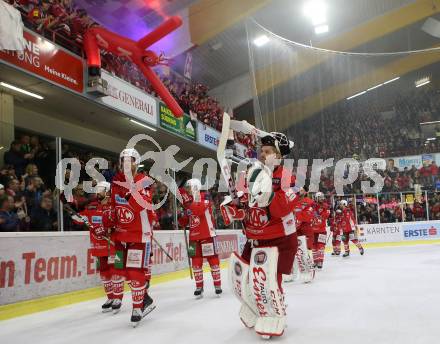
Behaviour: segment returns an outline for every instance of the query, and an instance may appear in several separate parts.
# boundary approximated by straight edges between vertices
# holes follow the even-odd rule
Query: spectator
[[[20,220],[15,212],[13,212],[14,204],[13,197],[6,195],[2,195],[4,196],[0,196],[0,232],[12,232],[19,231],[20,227]]]
[[[20,177],[24,172],[24,170],[28,162],[28,160],[31,156],[30,154],[26,155],[23,155],[21,151],[21,144],[18,140],[13,140],[10,146],[10,150],[4,153],[4,161],[5,165],[11,165],[13,166],[18,177]]]
[[[23,193],[21,189],[20,182],[16,179],[11,179],[8,183],[7,185],[6,192],[9,196],[16,197],[20,197],[24,194]]]
[[[3,184],[0,184],[0,196],[1,198],[4,194],[5,196],[5,189]]]
[[[405,207],[404,212],[405,210],[405,221],[408,222],[414,221],[413,211],[412,210],[409,204],[406,204]]]
[[[25,186],[29,185],[30,181],[33,177],[38,177],[38,168],[36,164],[29,164],[26,166],[25,173],[22,177],[23,180],[25,184]]]
[[[426,219],[426,210],[424,206],[423,206],[421,202],[416,201],[414,204],[413,208],[413,212],[415,220],[416,221],[422,221]]]
[[[42,198],[45,193],[44,187],[44,183],[40,177],[33,177],[30,179],[30,183],[26,188],[26,189],[24,193],[26,200],[26,202],[30,210],[31,211],[37,207],[40,203]],[[49,194],[46,193],[47,196],[51,195],[49,190]]]
[[[41,200],[40,205],[33,209],[30,216],[31,220],[31,229],[35,231],[52,231],[57,230],[57,216],[53,208],[53,200],[49,197],[43,197]]]

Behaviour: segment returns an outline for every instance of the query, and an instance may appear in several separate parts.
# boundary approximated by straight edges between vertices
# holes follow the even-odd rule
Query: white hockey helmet
[[[348,204],[346,200],[342,200],[338,203],[342,206],[345,206],[345,208]]]
[[[111,185],[106,181],[102,181],[97,183],[96,188],[97,193],[103,192],[103,191],[107,193],[108,192],[110,191]]]
[[[190,191],[195,191],[200,192],[202,187],[201,184],[200,180],[196,178],[191,178],[193,179],[189,179],[186,183],[186,186],[192,190]]]
[[[315,199],[316,201],[320,201],[325,199],[324,194],[321,192],[317,192],[315,195]]]
[[[141,158],[139,153],[136,149],[132,148],[127,148],[123,150],[122,151],[120,154],[120,160],[126,157],[136,158],[135,159],[135,163],[138,165],[140,162],[140,158]]]

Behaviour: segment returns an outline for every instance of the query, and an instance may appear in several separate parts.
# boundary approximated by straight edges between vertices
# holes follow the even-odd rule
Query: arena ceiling
[[[440,12],[440,0],[328,0],[328,22],[331,31],[321,38],[315,35],[309,22],[302,14],[302,7],[305,0],[200,0],[158,0],[154,1],[134,0],[73,0],[89,11],[99,22],[123,34],[136,38],[158,24],[169,15],[179,14],[183,17],[189,41],[182,45],[182,34],[179,41],[180,46],[174,52],[177,69],[182,72],[186,54],[178,50],[190,48],[193,56],[193,79],[204,83],[213,88],[227,82],[236,77],[250,72],[248,52],[248,39],[246,29],[246,19],[251,17],[273,32],[290,40],[332,50],[370,52],[386,52],[433,47],[440,41],[421,31],[421,26],[428,17],[437,17]],[[266,129],[284,129],[321,109],[353,94],[355,89],[362,90],[372,86],[363,75],[355,75],[347,90],[347,80],[342,79],[336,84],[326,84],[317,94],[297,93],[286,102],[286,96],[273,100],[276,108],[277,128]],[[327,61],[306,61],[293,71],[286,72],[285,61],[280,60],[265,66],[257,66],[256,79],[259,96],[264,98],[266,91],[282,95],[283,90],[290,91],[289,83],[295,82],[295,78],[313,70],[316,65]],[[382,61],[371,66],[367,73],[376,73],[378,80],[386,79],[398,72],[403,75],[437,62],[437,57],[427,58],[415,56],[399,61],[399,57]],[[264,77],[270,71],[271,78]]]

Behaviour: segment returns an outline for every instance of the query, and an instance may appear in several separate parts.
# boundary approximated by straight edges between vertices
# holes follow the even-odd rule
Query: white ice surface
[[[380,344],[434,344],[440,342],[440,245],[422,245],[424,246],[370,249],[362,258],[355,249],[349,259],[327,256],[324,269],[320,271],[312,284],[287,284],[288,326],[283,337],[271,340],[275,342],[299,344],[331,343]],[[209,275],[205,273],[205,297],[199,301],[193,298],[193,283],[189,279],[162,284],[152,288],[152,295],[158,306],[135,330],[130,326],[131,296],[125,295],[122,311],[116,315],[100,313],[100,307],[104,300],[95,300],[0,322],[0,344],[39,343],[49,344],[72,343],[78,344],[119,343],[123,344],[146,343],[160,344],[167,343],[213,344],[218,343],[257,343],[262,340],[251,330],[245,329],[238,318],[239,303],[231,294],[228,284],[224,282],[224,293],[221,298],[215,298]],[[227,271],[222,271],[225,281]]]

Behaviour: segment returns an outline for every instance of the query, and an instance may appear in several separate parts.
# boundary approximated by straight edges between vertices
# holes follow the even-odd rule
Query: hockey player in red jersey
[[[203,261],[205,257],[210,265],[216,295],[222,294],[221,283],[220,261],[217,252],[215,241],[216,236],[213,216],[212,215],[212,204],[207,194],[201,192],[201,184],[200,180],[194,178],[187,181],[186,185],[187,189],[181,188],[180,191],[182,196],[184,209],[184,215],[179,217],[179,224],[184,227],[189,226],[189,254],[191,258],[193,272],[196,284],[196,289],[193,295],[199,298],[203,297],[204,288],[203,273]]]
[[[312,224],[314,232],[313,253],[313,258],[315,265],[318,269],[322,269],[323,265],[324,257],[324,253],[327,240],[327,228],[326,230],[327,220],[330,215],[330,211],[328,205],[325,200],[324,194],[321,192],[317,192],[315,195],[315,202],[313,206],[314,211],[315,215]]]
[[[331,255],[334,256],[339,256],[341,251],[341,239],[342,239],[340,223],[342,211],[338,208],[334,213],[334,214],[330,219],[330,229],[332,233],[332,243],[333,251]]]
[[[120,308],[123,291],[124,278],[128,281],[131,290],[133,306],[131,321],[134,327],[138,324],[142,318],[152,311],[155,307],[154,303],[148,293],[148,275],[152,245],[152,229],[156,220],[156,213],[147,208],[152,205],[152,197],[150,189],[151,179],[143,174],[136,172],[140,162],[140,155],[134,148],[123,150],[120,155],[120,171],[113,179],[111,191],[111,200],[115,230],[115,271],[118,271],[118,279],[113,282],[114,294],[116,299],[112,306],[114,312]]]
[[[294,209],[298,201],[298,197],[292,188],[295,182],[295,177],[282,164],[277,164],[290,150],[289,142],[284,134],[274,133],[263,138],[260,154],[260,159],[263,164],[255,164],[247,171],[246,182],[249,194],[249,199],[238,204],[228,195],[220,207],[226,225],[235,220],[243,220],[244,232],[248,240],[240,257],[235,253],[231,256],[230,265],[230,277],[233,292],[241,302],[240,317],[245,326],[255,329],[256,333],[266,338],[273,336],[281,336],[284,332],[286,321],[286,311],[284,301],[284,292],[282,286],[282,275],[291,273],[298,243],[296,231]]]
[[[315,269],[313,259],[311,252],[314,244],[314,240],[313,223],[315,219],[314,206],[315,202],[310,198],[308,196],[308,191],[307,187],[301,187],[298,193],[299,201],[295,208],[296,222],[298,241],[298,248],[294,263],[294,274],[285,278],[286,282],[295,280],[297,275],[303,283],[309,283],[315,278]]]
[[[343,233],[344,251],[343,257],[348,257],[350,254],[349,241],[353,242],[357,247],[361,255],[365,254],[362,246],[359,242],[356,236],[355,231],[357,228],[355,221],[354,215],[348,206],[346,200],[341,200],[340,202],[341,212],[340,225]]]
[[[107,300],[102,306],[102,311],[107,312],[112,311],[112,305],[114,301],[112,277],[113,271],[113,264],[110,258],[115,248],[111,244],[111,238],[110,238],[112,227],[107,225],[103,220],[111,210],[110,201],[110,184],[104,181],[97,184],[96,188],[97,192],[95,201],[90,202],[79,214],[82,218],[73,218],[76,224],[86,223],[90,231],[91,255],[96,257],[97,266],[105,292],[107,296]]]

